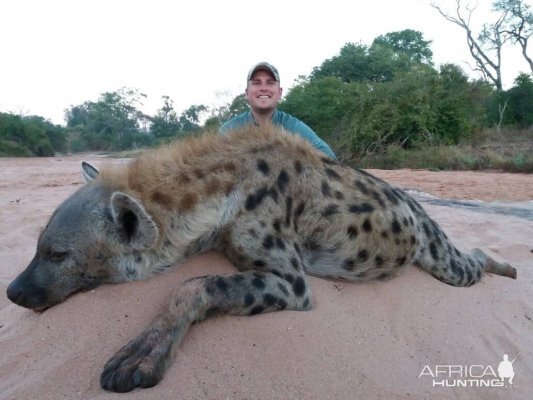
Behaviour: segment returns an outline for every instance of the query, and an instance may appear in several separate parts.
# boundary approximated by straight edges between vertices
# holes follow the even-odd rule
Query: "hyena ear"
[[[82,170],[84,178],[85,178],[86,182],[91,182],[99,175],[99,171],[94,167],[88,163],[84,162],[82,162]]]
[[[146,211],[144,207],[136,200],[124,193],[116,192],[111,197],[111,206],[113,219],[119,226],[119,231],[122,237],[130,246],[136,250],[146,250],[152,247],[157,241],[159,234],[159,229],[151,217]]]

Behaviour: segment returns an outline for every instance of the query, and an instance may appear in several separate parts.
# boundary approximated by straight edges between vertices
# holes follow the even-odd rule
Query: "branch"
[[[489,78],[496,86],[498,90],[502,90],[501,75],[501,50],[502,44],[501,35],[496,31],[492,30],[496,37],[490,40],[494,44],[495,48],[497,61],[495,62],[488,56],[483,48],[473,36],[472,30],[470,28],[470,22],[476,7],[464,7],[468,12],[468,17],[465,19],[462,14],[461,4],[461,0],[456,0],[456,11],[457,17],[452,16],[443,11],[439,5],[432,3],[431,6],[437,10],[445,19],[461,27],[466,33],[467,44],[470,52],[484,76]],[[505,20],[502,16],[497,22],[498,26]],[[486,40],[489,40],[490,34],[485,32]]]

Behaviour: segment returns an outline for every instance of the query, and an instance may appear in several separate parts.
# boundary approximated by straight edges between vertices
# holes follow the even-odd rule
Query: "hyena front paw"
[[[152,330],[147,330],[130,342],[116,353],[106,364],[100,378],[101,387],[107,390],[117,392],[127,392],[132,390],[137,387],[141,387],[145,388],[154,386],[162,379],[171,350],[172,345],[172,341],[169,335],[165,335],[160,332]]]

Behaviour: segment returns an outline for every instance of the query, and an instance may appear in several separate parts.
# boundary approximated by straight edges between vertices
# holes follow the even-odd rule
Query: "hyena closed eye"
[[[515,278],[516,270],[506,263],[498,263],[476,248],[469,255],[458,251],[439,227],[409,195],[362,171],[350,168],[326,158],[301,139],[269,126],[261,128],[254,127],[225,136],[207,135],[186,140],[143,155],[129,164],[105,168],[100,173],[88,164],[82,165],[87,183],[57,208],[38,240],[36,255],[29,265],[8,287],[7,296],[18,305],[33,309],[44,309],[64,300],[69,294],[105,283],[116,283],[147,278],[171,265],[178,265],[188,257],[212,249],[222,252],[234,263],[239,272],[231,276],[204,276],[182,282],[165,308],[140,335],[117,352],[105,366],[101,378],[102,388],[119,392],[155,385],[161,379],[178,345],[192,323],[220,314],[248,315],[280,310],[308,310],[313,306],[307,275],[358,282],[389,278],[412,263],[446,283],[455,286],[471,286],[487,272]]]

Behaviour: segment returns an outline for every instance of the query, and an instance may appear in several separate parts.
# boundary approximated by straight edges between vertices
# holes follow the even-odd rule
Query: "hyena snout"
[[[71,283],[64,279],[62,280],[52,274],[46,272],[47,268],[38,261],[38,257],[35,257],[27,268],[12,281],[8,287],[6,293],[7,297],[14,303],[20,306],[31,309],[44,309],[52,306],[60,302],[74,291]]]
[[[36,284],[30,273],[24,270],[8,287],[6,293],[8,298],[14,303],[20,306],[33,309],[49,306],[48,296],[45,289]]]

